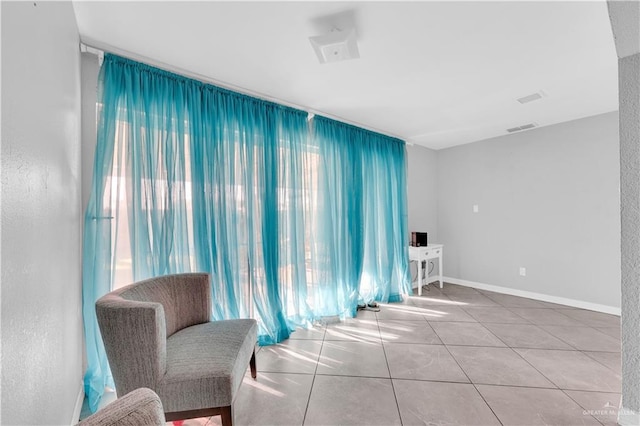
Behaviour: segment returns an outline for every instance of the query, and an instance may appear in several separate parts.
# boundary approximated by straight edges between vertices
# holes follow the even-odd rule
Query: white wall
[[[415,145],[411,146],[407,146],[407,185],[408,207],[408,225],[409,231],[427,232],[429,243],[434,242],[438,242],[437,227],[437,155],[436,151],[420,146]]]
[[[618,114],[614,112],[438,151],[438,239],[445,245],[444,265],[445,275],[459,279],[619,308],[620,302],[620,224]],[[526,277],[519,276],[519,267],[526,267]],[[473,204],[479,205],[479,213],[472,213]]]
[[[431,149],[415,145],[407,147],[407,185],[408,207],[408,231],[427,232],[429,244],[438,242],[437,201],[437,152]],[[417,287],[417,266],[416,262],[411,262],[410,271],[414,287]],[[428,266],[432,276],[438,274],[438,268],[437,261]]]
[[[81,390],[82,364],[81,267],[80,87],[78,33],[71,2],[2,2],[2,115],[1,170],[2,182],[1,231],[2,295],[1,306],[2,328],[2,379],[1,424],[71,424]]]

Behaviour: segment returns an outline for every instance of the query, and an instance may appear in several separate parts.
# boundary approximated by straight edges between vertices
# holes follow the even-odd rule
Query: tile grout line
[[[539,327],[539,328],[560,340],[579,351],[603,352],[615,353],[615,351],[604,351],[584,349],[580,349],[576,346],[567,341],[561,337],[553,333],[552,331]],[[616,339],[615,338],[604,333],[597,329],[597,328],[585,325],[579,326],[557,326],[560,327],[566,327],[585,328],[589,329],[594,330],[599,333],[612,339]],[[545,325],[549,327],[555,327],[552,325]]]
[[[327,327],[325,324],[323,337],[317,359],[315,369],[313,375],[312,382],[310,387],[309,394],[306,405],[301,425],[302,426],[305,424],[306,418],[308,411],[315,381],[317,371],[320,358],[321,358],[322,351],[324,343],[326,337]]]
[[[555,386],[557,390],[559,390],[566,395],[580,407],[584,408],[574,400],[570,396],[566,394],[565,390],[561,387],[553,380],[541,371],[530,362],[521,354],[517,351],[510,347],[510,348],[514,352],[522,359],[528,364],[536,371],[544,377],[551,383]],[[575,350],[563,350],[569,352],[579,352],[581,351]],[[533,349],[536,350],[555,350],[553,349]],[[590,391],[593,392],[603,392],[601,391]],[[586,356],[591,359],[588,355],[584,354]],[[567,390],[574,390],[572,389],[565,389]],[[599,420],[595,419],[597,421],[600,423]],[[544,328],[543,331],[547,331]],[[563,341],[565,340],[559,339]],[[593,360],[596,361],[598,360]],[[579,391],[581,390],[576,390]]]
[[[573,346],[566,342],[562,339],[552,334],[546,330],[541,327],[540,325],[532,323],[529,324],[513,324],[516,325],[526,325],[535,327],[535,328],[544,333],[548,334],[552,337],[569,346],[570,348],[571,349],[555,348],[557,349],[551,348],[527,347],[511,346],[507,346],[512,348],[527,349],[534,349],[551,350],[555,350],[574,351]]]
[[[618,394],[620,393],[606,391],[575,389],[563,389],[556,387],[543,387],[526,385],[504,384],[474,382],[460,382],[447,380],[421,379],[395,378],[395,380],[402,381],[428,382],[435,383],[460,384],[465,385],[474,384],[474,385],[498,387],[538,390],[561,390],[591,393],[605,393]],[[360,376],[345,376],[348,377],[362,377]]]
[[[543,377],[546,379],[555,386],[556,386],[556,389],[560,389],[560,386],[554,381],[537,368],[530,362],[521,354],[512,347],[508,345],[507,346],[510,350],[516,354],[536,371]],[[568,352],[573,352],[572,350],[566,349],[564,350]],[[546,331],[535,325],[534,323],[535,326],[543,331]],[[539,350],[550,350],[548,349],[536,349]],[[523,348],[517,348],[519,349],[523,349]],[[525,348],[524,349],[528,349],[529,348]]]
[[[587,324],[578,319],[569,316],[561,312],[558,312],[558,308],[532,307],[524,307],[514,306],[508,307],[504,306],[514,314],[530,322],[530,323],[539,327],[542,326],[549,326],[572,327],[578,327],[598,329],[595,327]],[[575,325],[571,324],[558,324],[554,323],[548,324],[539,324],[530,319],[524,317],[513,311],[513,309],[536,309],[538,310],[543,309],[547,309],[551,310],[564,317],[574,322],[579,323]]]
[[[500,424],[504,426],[504,424],[500,418],[498,417],[493,408],[487,401],[484,396],[479,390],[476,384],[472,382],[471,384],[490,410]]]
[[[448,346],[445,344],[444,346],[447,351],[452,359],[454,360],[458,367],[465,375],[469,381],[469,382],[474,388],[477,393],[482,399],[490,410],[496,419],[500,424],[504,426],[504,424],[497,415],[493,409],[479,390],[476,385],[471,379],[467,373],[464,369],[460,364],[456,357],[451,352]]]
[[[389,379],[391,384],[395,402],[396,402],[396,406],[401,426],[404,425],[401,412],[399,406],[398,398],[396,392],[394,383],[393,378],[391,374],[390,368],[386,352],[384,341],[383,341],[378,318],[376,313],[376,323],[378,327],[378,330],[380,337],[381,344],[383,351],[387,368],[389,375]]]
[[[616,353],[620,355],[621,357],[621,353],[614,352],[594,351],[588,351],[580,350],[581,354],[582,353],[589,358],[595,361],[601,365],[615,373],[616,371],[611,368],[603,363],[603,362],[593,357],[586,352],[598,352],[611,354],[612,353]]]
[[[444,342],[430,322],[428,320],[429,324],[445,346],[456,346],[479,347],[486,347],[490,348],[511,347],[499,337],[493,333],[490,329],[480,322],[472,323],[468,322],[465,324],[478,324],[484,329],[492,336],[499,340],[504,346],[489,345],[485,345],[459,344],[460,343],[452,344],[448,344]]]
[[[564,394],[576,404],[576,405],[584,410],[583,413],[584,415],[584,411],[589,411],[589,409],[582,406],[582,404],[581,404],[569,395],[564,389],[560,389],[560,391]],[[596,421],[602,425],[604,425],[604,423],[602,422],[592,414],[589,414],[591,418],[592,418]]]
[[[556,387],[556,389],[564,392],[565,390],[574,391],[586,392],[603,393],[616,393],[614,392],[599,390],[571,389],[566,389],[557,384],[556,382],[546,375],[525,358],[524,356],[514,349],[526,349],[530,350],[551,351],[576,352],[581,353],[588,358],[601,365],[611,371],[611,369],[594,359],[583,353],[579,350],[557,349],[526,348],[518,348],[508,347],[535,370],[545,378]],[[544,388],[547,389],[553,389],[551,388]]]

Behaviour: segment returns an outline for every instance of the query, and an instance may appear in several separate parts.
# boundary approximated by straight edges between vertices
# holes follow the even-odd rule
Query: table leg
[[[441,251],[439,258],[439,279],[440,287],[442,290],[443,286],[443,270],[442,253]]]
[[[422,294],[422,260],[417,260],[417,266],[418,270],[417,275],[418,283],[417,281],[418,287],[418,295],[421,296]]]
[[[427,258],[425,261],[425,281],[428,286],[429,283],[429,261]]]

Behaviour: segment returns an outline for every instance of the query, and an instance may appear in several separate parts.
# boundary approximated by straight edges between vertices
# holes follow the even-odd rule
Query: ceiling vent
[[[510,133],[518,132],[519,131],[531,129],[536,127],[539,125],[536,123],[530,123],[507,129],[507,132]]]
[[[355,29],[343,30],[335,29],[325,35],[308,37],[320,62],[323,63],[337,62],[346,60],[359,58],[359,52],[357,42],[357,38]]]
[[[542,91],[541,91],[516,99],[519,103],[523,104],[539,100],[546,96],[546,94]]]

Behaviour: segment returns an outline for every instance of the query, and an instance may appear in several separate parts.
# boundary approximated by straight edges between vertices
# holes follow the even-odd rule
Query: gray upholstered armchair
[[[96,312],[101,333],[118,394],[123,395],[139,387],[147,387],[155,391],[161,399],[167,421],[221,415],[223,426],[231,426],[233,417],[232,403],[249,364],[252,376],[256,378],[255,347],[257,336],[257,321],[250,319],[210,321],[211,306],[210,278],[208,274],[195,273],[163,276],[142,281],[109,293],[96,302]]]

